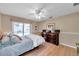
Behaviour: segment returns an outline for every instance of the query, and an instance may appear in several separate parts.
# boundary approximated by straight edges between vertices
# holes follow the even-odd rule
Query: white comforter
[[[26,36],[33,41],[33,46],[36,47],[43,43],[44,42],[45,42],[44,38],[40,36],[33,34],[28,35]]]

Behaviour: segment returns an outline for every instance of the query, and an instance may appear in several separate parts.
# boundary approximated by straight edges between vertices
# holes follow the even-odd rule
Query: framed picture
[[[54,30],[55,28],[55,23],[50,23],[47,25],[47,29],[50,30]]]
[[[35,26],[35,30],[37,30],[37,26]]]

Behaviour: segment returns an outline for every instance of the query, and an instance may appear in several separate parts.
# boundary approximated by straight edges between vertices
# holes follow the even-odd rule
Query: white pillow
[[[3,37],[1,42],[3,43],[8,42],[11,40],[11,42],[14,41],[12,42],[20,43],[22,41],[16,36],[11,35],[11,38],[7,36],[10,36],[8,35],[7,35]]]
[[[17,42],[15,43],[20,43],[21,41],[18,37],[14,36],[12,36],[11,40]]]
[[[6,37],[3,37],[1,42],[4,43],[8,41],[9,41],[9,37],[5,36]]]

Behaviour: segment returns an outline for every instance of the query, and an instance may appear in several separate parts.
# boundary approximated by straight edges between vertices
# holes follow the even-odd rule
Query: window
[[[12,22],[12,31],[13,33],[18,35],[21,36],[30,34],[30,24],[23,23],[17,22]]]

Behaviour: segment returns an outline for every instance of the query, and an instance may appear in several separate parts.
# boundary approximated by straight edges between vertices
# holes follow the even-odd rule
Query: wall
[[[56,18],[45,21],[41,22],[39,22],[39,31],[43,31],[42,30],[47,28],[47,24],[51,23],[55,23],[55,29],[60,29],[61,30],[60,37],[60,43],[65,43],[63,44],[69,45],[75,47],[75,43],[78,39],[79,41],[79,12],[75,12],[77,13],[74,13],[67,15]]]
[[[0,31],[1,29],[1,14],[0,16]]]
[[[37,22],[26,19],[18,17],[11,16],[2,14],[0,14],[0,29],[4,32],[11,32],[12,31],[12,27],[11,22],[13,21],[20,22],[27,23],[31,24],[31,33],[35,33],[37,31],[35,29],[36,23]]]
[[[39,31],[43,30],[41,29],[46,29],[47,25],[47,24],[51,23],[55,23],[55,28],[57,29],[61,29],[62,32],[74,32],[79,33],[79,11],[78,13],[68,14],[70,15],[63,16],[53,19],[45,21],[38,23],[40,24],[39,27]]]
[[[10,23],[10,17],[6,15],[1,15],[1,21],[2,25],[1,23],[2,29],[1,27],[2,31],[7,32],[11,31],[11,23],[10,25],[11,21]]]

